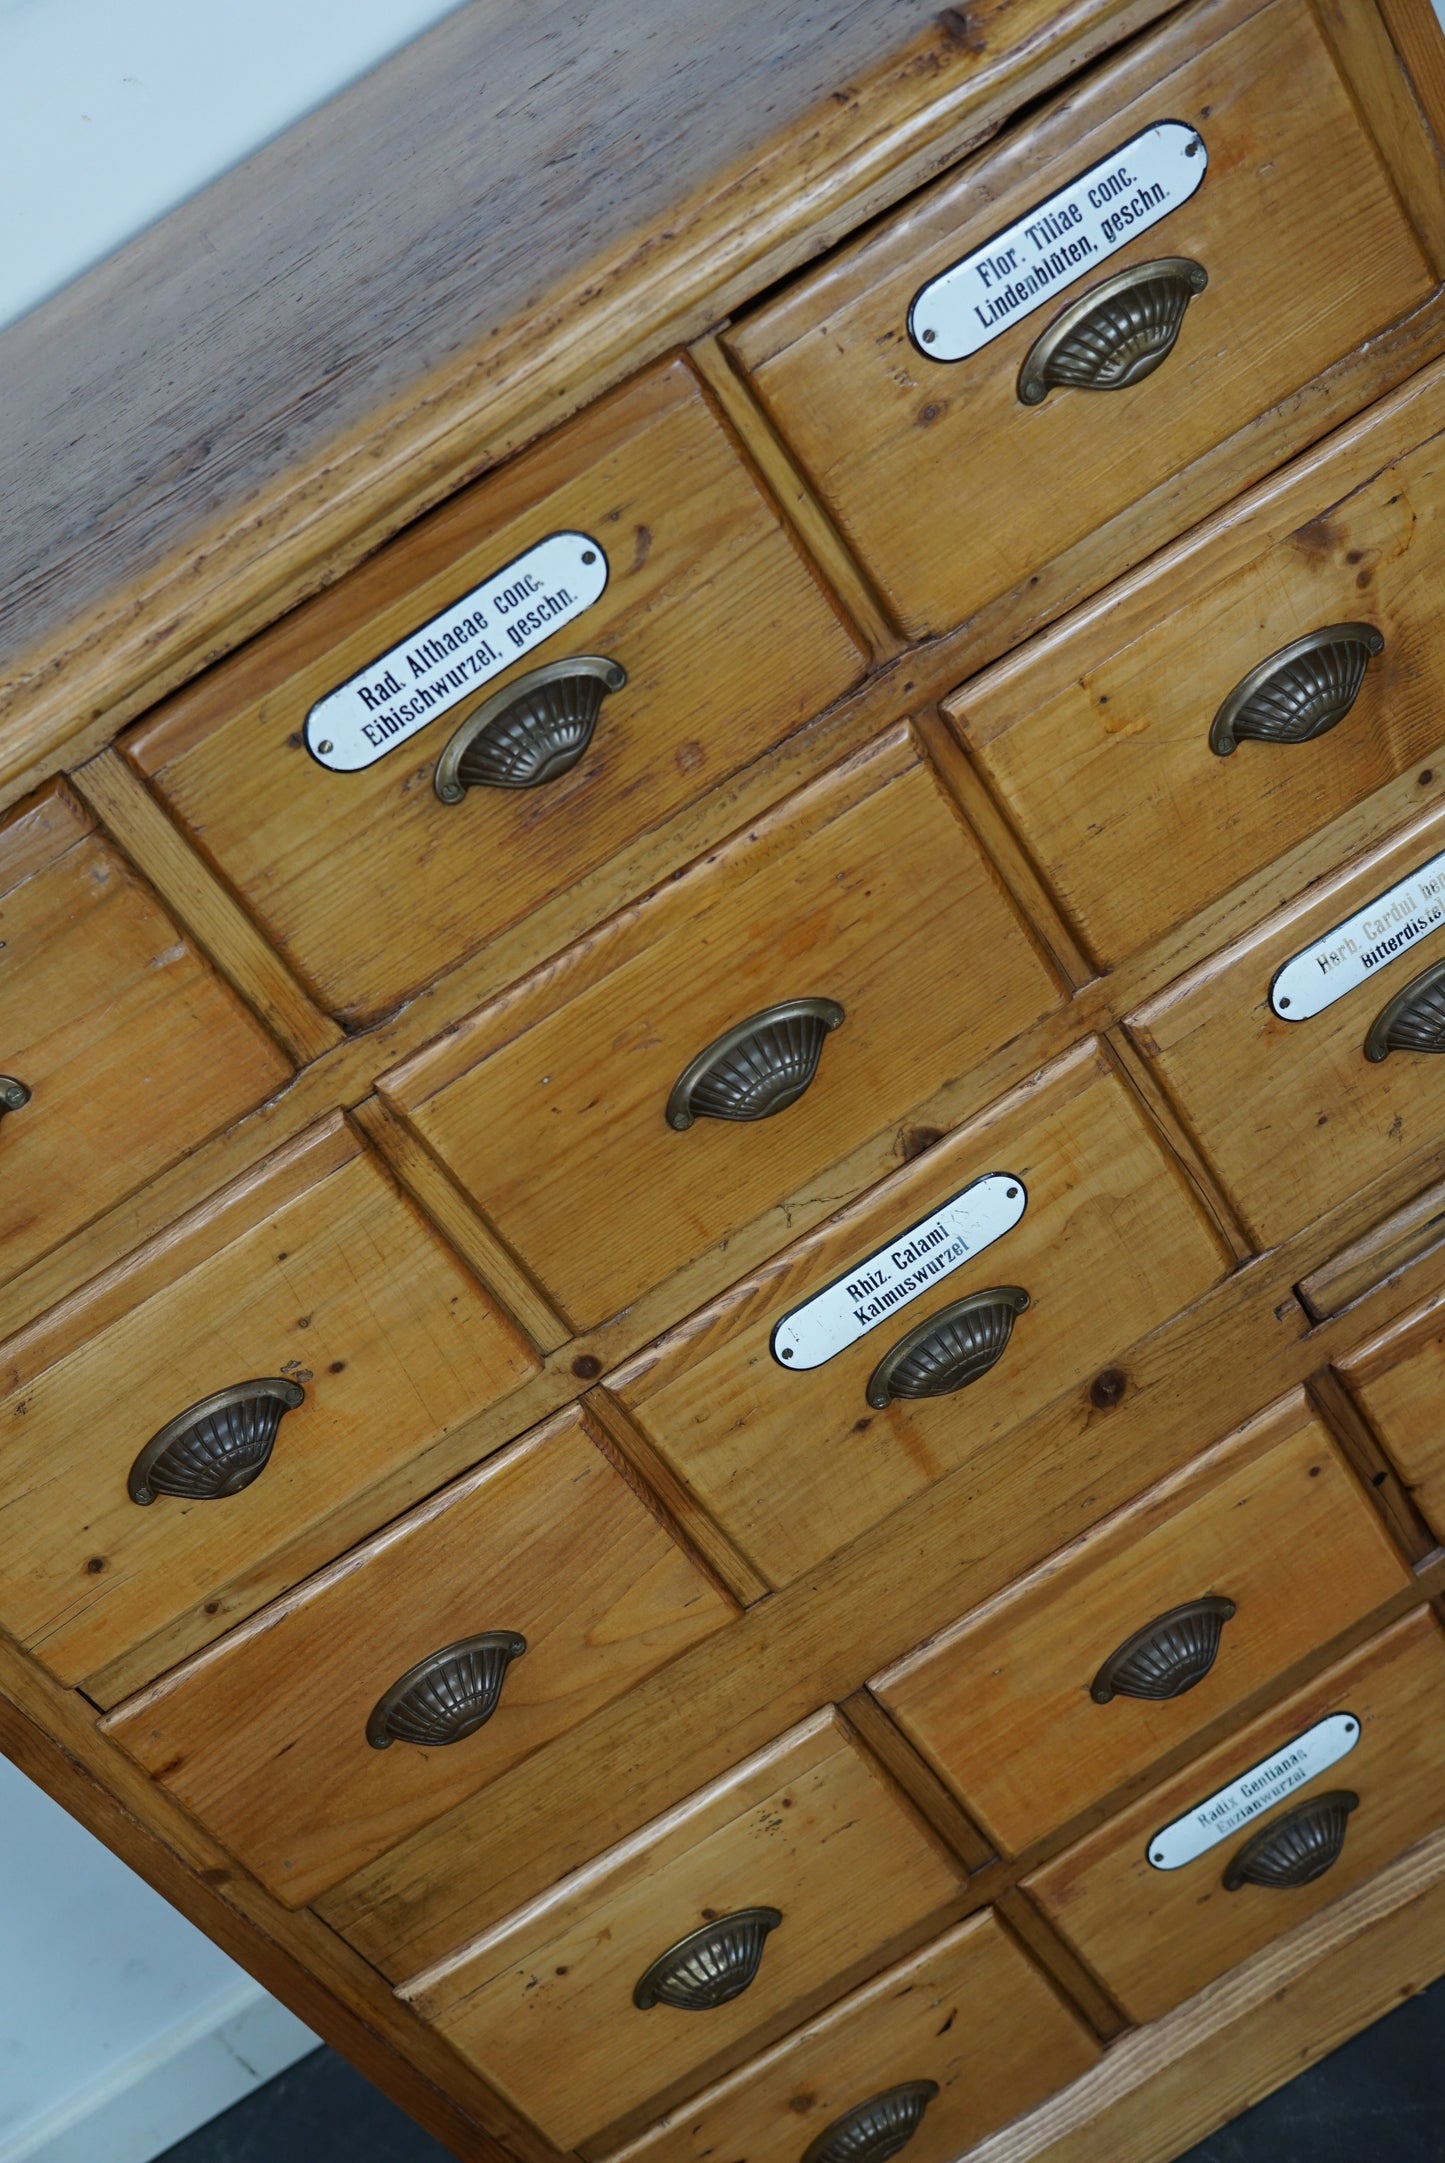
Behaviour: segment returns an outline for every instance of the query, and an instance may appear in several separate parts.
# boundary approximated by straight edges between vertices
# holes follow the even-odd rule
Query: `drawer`
[[[576,1327],[592,1326],[784,1198],[1061,1001],[1061,992],[954,806],[901,728],[726,845],[651,900],[381,1080],[378,1088],[450,1167]]]
[[[1248,1232],[1263,1247],[1284,1240],[1368,1184],[1437,1149],[1445,1124],[1445,1074],[1428,1054],[1445,1048],[1445,1010],[1433,985],[1445,953],[1445,816],[1441,811],[1332,878],[1144,1005],[1127,1025],[1217,1173]]]
[[[1335,1363],[1347,1386],[1368,1417],[1433,1533],[1445,1541],[1445,1435],[1440,1412],[1445,1398],[1445,1308],[1437,1298]]]
[[[704,2082],[718,2058],[801,2005],[809,2011],[876,1967],[889,1944],[943,1909],[958,1890],[963,1874],[833,1712],[826,1710],[562,1884],[503,1925],[403,1988],[402,1995],[561,2149],[592,2138],[669,2089]]]
[[[784,1583],[992,1444],[1042,1405],[1092,1377],[1226,1274],[1225,1254],[1187,1182],[1103,1049],[1088,1043],[790,1250],[608,1379],[643,1431],[769,1582]],[[884,1359],[921,1330],[917,1351],[884,1382]],[[796,1342],[792,1367],[781,1355]]]
[[[687,365],[679,361],[654,370],[441,509],[133,729],[122,747],[324,1006],[353,1023],[374,1018],[799,726],[862,674],[864,653],[785,531]],[[451,803],[438,797],[437,765],[463,723],[494,699],[479,736]],[[580,656],[616,666],[534,683],[535,672]],[[307,752],[312,741],[374,762],[338,772]],[[355,685],[327,716],[307,716],[335,690]]]
[[[733,1611],[594,1444],[586,1419],[574,1409],[483,1465],[107,1718],[107,1731],[289,1906],[299,1906],[465,1798],[729,1620]]]
[[[815,2140],[852,2136],[845,2151],[868,2158],[897,2152],[896,2134],[906,2134],[909,2163],[951,2163],[977,2142],[1088,2070],[1100,2056],[1098,2044],[990,1909],[972,1917],[923,1952],[895,1967],[764,2056],[673,2113],[618,2156],[617,2163],[713,2163],[717,2157],[746,2158],[748,2163],[797,2163]]]
[[[874,1682],[872,1689],[1004,1854],[1017,1854],[1089,1805],[1140,1777],[1150,1765],[1411,1583],[1409,1570],[1324,1427],[1299,1394],[1266,1413]]]
[[[225,983],[213,973],[63,785],[57,782],[23,805],[0,828],[0,1155],[5,1166],[0,1198],[0,1275],[15,1274],[273,1092],[292,1074],[290,1064]]]
[[[141,1250],[0,1350],[4,1451],[0,1455],[0,1622],[58,1677],[107,1702],[203,1643],[335,1554],[427,1486],[426,1453],[465,1448],[465,1423],[537,1371],[536,1357],[339,1118],[331,1119]]]
[[[730,342],[765,405],[908,632],[940,632],[1018,586],[1425,299],[1435,282],[1369,135],[1304,0],[1212,0],[1144,38],[743,323]],[[1191,517],[1188,498],[1152,503],[1089,556],[1094,585],[1146,554]],[[1263,439],[1239,443],[1217,484],[1216,503],[1270,468],[1279,452]],[[1065,343],[1040,403],[1022,401],[1024,366],[1056,324]],[[924,290],[972,257],[943,300]],[[1172,263],[1204,271],[1208,285],[1196,292]],[[1165,266],[1165,274],[1141,281],[1144,264]]]
[[[1375,1872],[1441,1825],[1445,1756],[1445,1644],[1433,1615],[1419,1610],[1265,1716],[1025,1881],[1028,1890],[1137,2022],[1152,2020]],[[1169,1868],[1154,1867],[1151,1852],[1177,1858]]]
[[[1153,567],[953,696],[944,711],[1053,889],[1078,939],[1099,966],[1111,966],[1186,919],[1429,755],[1438,762],[1445,721],[1445,370],[1435,368],[1378,411]]]

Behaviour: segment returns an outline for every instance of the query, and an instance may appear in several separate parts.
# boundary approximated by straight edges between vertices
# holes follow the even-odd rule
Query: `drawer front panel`
[[[1432,1531],[1445,1542],[1445,1431],[1440,1410],[1445,1398],[1445,1313],[1435,1301],[1423,1310],[1396,1325],[1337,1364],[1349,1390],[1366,1413]]]
[[[245,1627],[110,1716],[108,1730],[288,1906],[299,1906],[461,1800],[731,1618],[732,1610],[610,1465],[575,1410],[484,1465]],[[521,1636],[526,1648],[505,1667],[499,1699],[483,1726],[455,1740],[371,1743],[367,1730],[385,1693],[431,1656],[492,1632]],[[452,1673],[436,1686],[455,1703],[481,1710],[474,1683]]]
[[[642,379],[439,511],[130,733],[127,754],[239,892],[322,1004],[354,1021],[373,1018],[804,722],[861,674],[862,653],[762,496],[686,365],[677,362]],[[406,651],[433,619],[552,534],[571,531],[600,543],[610,575],[599,599],[545,642],[362,771],[331,773],[308,754],[301,735],[311,706],[398,645]],[[455,805],[438,800],[433,770],[469,712],[537,667],[580,655],[605,657],[626,671],[626,685],[605,695],[588,748],[572,768],[532,787],[471,785]],[[416,664],[396,663],[403,690],[432,679],[432,657],[418,646]],[[507,650],[504,630],[489,621],[488,633]]]
[[[1130,1031],[1161,1077],[1254,1239],[1265,1247],[1284,1240],[1371,1182],[1436,1149],[1445,1126],[1445,1071],[1422,1048],[1401,1048],[1376,1061],[1365,1054],[1371,1028],[1390,1001],[1445,956],[1445,929],[1389,902],[1389,893],[1445,850],[1445,813],[1418,822],[1409,835],[1313,890],[1310,898],[1279,913],[1257,931],[1185,976],[1130,1018]],[[1333,974],[1346,989],[1322,1010],[1295,1020],[1275,1010],[1270,997],[1277,973],[1301,956],[1310,957],[1291,976],[1311,989]],[[1334,935],[1363,911],[1370,929],[1338,938]],[[1364,957],[1375,962],[1359,982]]]
[[[796,2004],[877,1964],[880,1949],[942,1907],[957,1891],[961,1875],[875,1764],[829,1712],[816,1718],[562,1885],[502,1928],[405,1988],[402,1994],[562,2149],[598,2134],[667,2088],[696,2074]],[[664,1999],[642,2010],[633,2000],[639,1980],[669,1947],[706,1925],[758,1908],[776,1911],[750,1983],[726,2003],[688,2009]]]
[[[19,1087],[0,1114],[0,1274],[15,1274],[260,1101],[290,1077],[291,1065],[226,985],[209,969],[122,858],[101,838],[63,785],[53,785],[13,815],[0,830],[0,1072]]]
[[[624,1369],[610,1383],[655,1445],[771,1583],[783,1583],[868,1527],[1062,1392],[1087,1380],[1221,1277],[1224,1255],[1192,1192],[1103,1053],[1088,1045],[827,1227],[812,1236]],[[989,1173],[1014,1175],[1027,1195],[1027,1209],[1013,1231],[883,1318],[837,1355],[806,1371],[789,1371],[769,1350],[779,1321],[944,1203]],[[907,1332],[973,1292],[1017,1287],[1029,1297],[995,1363],[957,1393],[871,1404],[869,1386],[884,1356]]]
[[[4,1348],[0,1485],[0,1621],[64,1682],[84,1681],[105,1702],[104,1669],[155,1638],[151,1674],[220,1632],[333,1555],[397,1506],[367,1495],[537,1370],[535,1356],[341,1122],[334,1120]],[[218,1393],[266,1377],[300,1386],[304,1400],[282,1416],[263,1470],[240,1489],[230,1483],[253,1463],[243,1425],[178,1442],[141,1504],[132,1498],[133,1466],[160,1429]],[[184,1477],[181,1457],[197,1451],[213,1469]]]
[[[1333,449],[1226,515],[1168,565],[1142,576],[954,696],[944,710],[1052,885],[1071,926],[1096,963],[1107,967],[1171,929],[1387,783],[1438,752],[1445,723],[1445,439],[1445,372],[1437,368]],[[1263,671],[1234,718],[1220,725],[1229,753],[1213,749],[1216,719],[1242,684]],[[1372,656],[1356,625],[1384,640]]]
[[[1059,990],[959,816],[902,733],[807,791],[596,942],[382,1081],[380,1089],[446,1161],[578,1328],[597,1322],[781,1199],[1061,1000]],[[802,1097],[771,1117],[699,1116],[682,1131],[668,1124],[674,1087],[692,1061],[732,1029],[790,1000],[829,999],[843,1010],[837,1028],[818,1027],[818,1066]],[[774,1057],[766,1025],[759,1025],[753,1057]]]
[[[1416,1612],[1220,1748],[1026,1880],[1029,1890],[1137,2022],[1152,2020],[1382,1867],[1442,1823],[1442,1766],[1445,1762],[1445,1643],[1431,1613]],[[1336,1713],[1360,1723],[1356,1746],[1277,1805],[1179,1868],[1156,1870],[1147,1859],[1160,1831]],[[1325,1795],[1357,1797],[1356,1806],[1328,1817],[1323,1810],[1296,1837],[1298,1855],[1325,1868],[1312,1881],[1263,1883],[1253,1876],[1231,1892],[1223,1879],[1253,1839]],[[1280,1872],[1282,1848],[1276,1845],[1262,1867]],[[1344,1842],[1327,1861],[1342,1826]]]
[[[907,2144],[911,2163],[950,2163],[987,2135],[1084,2073],[1100,2057],[1097,2043],[991,1911],[984,1911],[883,1976],[764,2056],[680,2109],[618,2155],[617,2163],[711,2163],[716,2157],[746,2157],[749,2163],[797,2163],[811,2141],[879,2096],[917,2082],[935,2087]]]
[[[1298,1395],[1275,1407],[1178,1477],[1151,1492],[938,1640],[899,1663],[871,1687],[1004,1853],[1017,1853],[1113,1791],[1352,1622],[1408,1586],[1410,1572],[1323,1426]],[[1132,1643],[1132,1656],[1106,1676],[1113,1655]]]
[[[1377,155],[1304,0],[1258,6],[1225,0],[1190,13],[1106,68],[817,274],[745,323],[733,341],[761,396],[908,630],[936,632],[967,618],[1237,431],[1427,295],[1434,282]],[[1066,233],[1040,233],[1037,252],[997,271],[1003,307],[1065,243],[1082,266],[970,358],[940,365],[909,337],[910,308],[920,287],[989,242],[1144,131],[1172,121],[1200,131],[1209,166],[1197,192],[1095,269]],[[1060,313],[1131,267],[1171,257],[1204,267],[1209,284],[1188,303],[1174,345],[1153,375],[1107,394],[1062,386],[1028,407],[1019,390],[1024,361]],[[1106,575],[1168,535],[1170,512],[1162,508],[1122,537]],[[1099,341],[1123,363],[1101,304]],[[1258,475],[1241,449],[1242,468],[1220,492]],[[1156,354],[1174,320],[1158,318]]]

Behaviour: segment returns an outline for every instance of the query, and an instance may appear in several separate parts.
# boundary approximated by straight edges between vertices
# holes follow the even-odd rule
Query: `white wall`
[[[459,0],[0,0],[0,327],[19,315],[457,6]]]
[[[317,2045],[314,2036],[11,1765],[0,1759],[0,2163],[144,2163]]]

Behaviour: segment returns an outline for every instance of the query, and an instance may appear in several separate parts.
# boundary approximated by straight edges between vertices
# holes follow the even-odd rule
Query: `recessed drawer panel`
[[[1398,398],[1132,581],[954,695],[944,710],[1051,884],[1079,940],[1099,965],[1109,967],[1186,919],[1429,755],[1434,765],[1445,731],[1445,437],[1445,372],[1434,368]]]
[[[853,2135],[847,2152],[881,2156],[887,2131],[906,2132],[909,2163],[951,2163],[982,2138],[1090,2069],[1100,2048],[991,1911],[982,1912],[895,1968],[753,2063],[677,2110],[618,2156],[617,2163],[714,2163],[718,2157],[746,2158],[748,2163],[798,2163],[815,2139]]]
[[[402,1992],[456,2049],[563,2149],[600,2133],[674,2085],[707,2079],[715,2062],[797,2006],[809,2011],[879,1965],[885,1947],[947,1904],[963,1877],[873,1760],[829,1711],[810,1721],[562,1884],[504,1925],[406,1986]]]
[[[1431,1054],[1445,1049],[1445,817],[1445,811],[1417,823],[1407,835],[1334,877],[1147,1003],[1128,1023],[1219,1176],[1247,1229],[1262,1247],[1281,1242],[1370,1183],[1435,1150],[1445,1129],[1445,1071]]]
[[[1060,991],[975,842],[904,732],[898,731],[714,854],[644,905],[380,1081],[380,1090],[449,1165],[577,1328],[593,1325],[786,1196],[1061,1001]]]
[[[107,1730],[287,1905],[297,1907],[469,1795],[727,1621],[733,1611],[596,1447],[585,1419],[575,1410],[500,1454],[108,1718]]]
[[[0,828],[0,1272],[14,1275],[274,1091],[291,1075],[291,1065],[231,991],[208,967],[62,784],[53,784],[14,813]]]
[[[730,340],[763,400],[909,632],[940,632],[1005,594],[1265,412],[1429,294],[1435,280],[1305,0],[1219,0],[1183,12],[814,274],[745,321]],[[1090,559],[1098,583],[1188,522],[1167,500],[1150,506]],[[1241,443],[1214,501],[1268,469],[1273,455]],[[961,265],[944,294],[934,282]]]
[[[536,1357],[340,1119],[331,1119],[2,1348],[0,1413],[0,1621],[64,1682],[81,1682],[104,1704],[215,1636],[444,1476],[424,1469],[426,1455],[465,1447],[457,1431],[538,1369]]]
[[[1445,1335],[1445,1309],[1437,1299],[1336,1363],[1350,1391],[1366,1413],[1432,1531],[1445,1541]]]
[[[1192,1191],[1102,1050],[1085,1046],[679,1328],[608,1381],[647,1435],[770,1583],[783,1584],[997,1439],[1061,1392],[1087,1381],[1221,1277],[1226,1260]]]
[[[375,1017],[800,725],[862,673],[862,652],[767,503],[686,364],[654,370],[431,516],[133,730],[123,748],[325,1006],[354,1022]],[[476,716],[477,730],[456,774],[440,768],[449,743]]]
[[[1433,1615],[1417,1611],[1107,1825],[1026,1880],[1028,1889],[1137,2022],[1152,2020],[1394,1859],[1445,1822],[1445,1647]]]
[[[877,1680],[872,1689],[1004,1853],[1018,1853],[1090,1804],[1135,1780],[1149,1765],[1410,1583],[1410,1572],[1332,1440],[1298,1395],[1279,1405]]]

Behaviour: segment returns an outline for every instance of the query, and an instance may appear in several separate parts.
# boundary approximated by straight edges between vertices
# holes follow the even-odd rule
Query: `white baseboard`
[[[0,2163],[146,2163],[320,2045],[314,2035],[248,1977],[226,1995],[208,1997],[192,2020],[177,2024],[142,2048],[95,2072],[61,2102],[0,2137]]]

